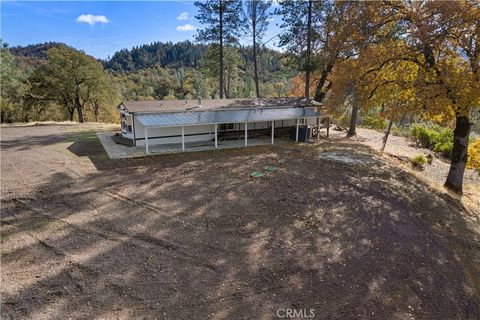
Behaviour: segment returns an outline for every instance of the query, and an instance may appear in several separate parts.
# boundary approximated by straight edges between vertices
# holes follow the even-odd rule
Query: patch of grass
[[[422,155],[417,155],[411,159],[412,166],[417,169],[422,170],[423,170],[426,163],[427,163],[427,159]]]

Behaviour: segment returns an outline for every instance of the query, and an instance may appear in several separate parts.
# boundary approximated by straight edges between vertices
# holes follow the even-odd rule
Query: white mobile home
[[[295,131],[294,135],[295,141],[311,138],[319,135],[318,127],[321,116],[317,109],[319,107],[296,98],[285,98],[281,99],[245,99],[181,100],[144,101],[122,102],[119,106],[123,137],[131,140],[132,145],[145,146],[146,155],[151,147],[157,145],[167,145],[180,144],[184,152],[188,143],[212,142],[212,146],[217,148],[218,142],[233,139],[244,139],[244,145],[248,147],[248,140],[257,138],[261,135],[269,134],[272,145],[275,137]]]

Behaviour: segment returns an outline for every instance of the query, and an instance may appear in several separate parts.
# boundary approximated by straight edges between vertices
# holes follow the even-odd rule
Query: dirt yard
[[[132,319],[276,319],[284,309],[313,310],[316,319],[480,319],[480,213],[466,208],[460,202],[434,190],[391,160],[382,157],[374,150],[357,142],[333,139],[314,145],[293,145],[204,152],[109,161],[93,131],[112,129],[108,126],[50,125],[2,128],[1,152],[2,213],[1,222],[1,305],[2,319]],[[249,178],[250,172],[262,170],[269,165],[278,165],[278,170],[256,180]]]

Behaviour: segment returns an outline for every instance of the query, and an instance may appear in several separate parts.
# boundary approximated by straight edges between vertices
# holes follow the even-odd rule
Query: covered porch
[[[276,140],[276,126],[281,120],[283,132],[285,132],[283,121],[291,121],[295,130],[294,141],[298,142],[300,138],[300,126],[307,124],[309,119],[316,123],[316,139],[320,138],[321,119],[322,115],[317,112],[301,108],[282,109],[244,110],[226,111],[214,111],[188,112],[168,114],[139,115],[138,120],[143,126],[145,155],[162,151],[171,150],[171,152],[199,151],[213,149],[244,147],[268,143],[275,144]],[[159,128],[167,128],[171,130],[179,131],[180,143],[151,144],[151,131]],[[196,126],[208,126],[212,129],[209,138],[204,141],[188,141],[189,135],[185,133],[186,130]],[[221,141],[224,135],[219,135],[219,127],[225,124],[238,124],[239,130],[235,131],[237,139]],[[268,139],[263,135],[259,137],[255,135],[255,126],[259,123],[268,123],[268,129],[269,135]],[[305,131],[304,138],[308,139]],[[261,131],[265,134],[265,128]],[[313,138],[311,132],[309,137]]]
[[[186,152],[197,152],[213,150],[219,150],[236,148],[240,148],[244,147],[244,143],[243,139],[235,139],[233,140],[217,141],[217,148],[215,148],[214,141],[208,141],[186,142],[184,151],[182,149],[182,145],[177,143],[150,145],[149,148],[149,155],[156,155],[177,153]],[[98,138],[108,155],[110,159],[116,159],[142,157],[145,156],[145,146],[126,146],[115,143],[112,137],[115,133],[107,132],[96,133]],[[248,146],[270,145],[271,141],[270,138],[262,137],[248,139]],[[285,145],[294,142],[284,138],[275,138],[275,145]]]

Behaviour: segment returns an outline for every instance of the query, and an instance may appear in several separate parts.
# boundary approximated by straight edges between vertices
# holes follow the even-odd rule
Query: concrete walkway
[[[110,159],[115,159],[137,157],[142,157],[146,155],[144,146],[137,146],[129,147],[115,143],[111,137],[116,133],[106,132],[101,132],[96,134],[108,155]],[[202,141],[200,142],[189,142],[185,143],[185,151],[182,151],[181,143],[176,144],[154,145],[149,145],[150,155],[168,154],[172,153],[191,152],[195,152],[211,150],[215,150],[214,141]],[[243,138],[238,140],[218,141],[218,149],[240,148],[245,146]],[[271,144],[270,138],[252,138],[247,140],[248,146],[266,145]],[[291,140],[276,138],[274,142],[276,144],[284,145],[292,142],[290,141]]]

